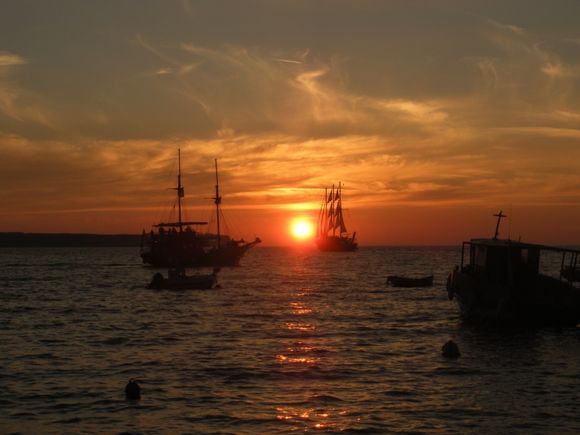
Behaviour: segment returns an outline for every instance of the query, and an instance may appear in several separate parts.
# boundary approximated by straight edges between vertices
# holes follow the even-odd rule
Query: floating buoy
[[[158,273],[155,273],[149,286],[149,288],[159,290],[163,289],[164,279],[163,275],[159,272],[156,272]]]
[[[133,379],[131,379],[128,383],[125,388],[125,393],[127,401],[128,400],[139,400],[141,397],[141,391],[140,387],[137,382]]]
[[[458,346],[454,341],[450,340],[449,339],[442,347],[442,355],[446,358],[454,359],[459,358],[461,354],[460,353]]]

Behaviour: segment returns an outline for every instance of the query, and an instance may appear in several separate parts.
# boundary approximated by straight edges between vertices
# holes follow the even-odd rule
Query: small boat
[[[173,268],[168,270],[168,276],[164,277],[159,271],[154,275],[148,288],[158,290],[180,290],[203,289],[211,289],[217,286],[217,274],[220,270],[215,268],[211,274],[204,274],[186,275],[184,268]]]
[[[574,326],[580,323],[580,268],[579,262],[580,250],[498,239],[499,222],[504,216],[500,210],[496,227],[495,237],[488,239],[473,239],[463,243],[460,263],[450,274],[447,281],[448,297],[457,301],[462,319],[467,322],[502,325],[506,324],[525,325],[567,325]]]
[[[338,188],[331,187],[330,194],[326,188],[325,191],[319,215],[317,226],[317,230],[316,245],[320,251],[331,251],[336,252],[355,251],[359,248],[356,239],[356,231],[352,235],[348,234],[343,215],[342,198],[342,186],[340,182]]]
[[[393,275],[389,275],[387,278],[387,285],[391,285],[394,287],[429,287],[433,285],[433,275],[426,276],[422,277],[408,277]]]

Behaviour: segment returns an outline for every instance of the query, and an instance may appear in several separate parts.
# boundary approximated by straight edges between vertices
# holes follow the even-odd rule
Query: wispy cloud
[[[274,59],[277,60],[279,62],[295,64],[301,64],[304,62],[295,60],[288,59],[284,59],[278,58],[279,59]]]
[[[559,63],[554,63],[548,62],[540,69],[543,73],[551,77],[558,78],[571,78],[580,77],[580,65],[566,65]]]
[[[5,52],[0,51],[0,68],[26,64],[27,62],[24,58],[16,54]]]
[[[0,52],[0,114],[17,121],[22,122],[29,122],[46,127],[52,128],[53,124],[53,114],[46,107],[39,96],[27,90],[23,89],[16,78],[17,70],[23,66],[29,64],[29,61],[20,55],[8,52]]]

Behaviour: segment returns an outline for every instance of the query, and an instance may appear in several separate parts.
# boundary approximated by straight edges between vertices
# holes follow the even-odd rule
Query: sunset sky
[[[342,181],[349,230],[356,230],[361,246],[387,244],[456,244],[467,238],[493,236],[494,214],[501,209],[509,216],[500,235],[534,242],[580,244],[580,1],[574,0],[390,1],[348,0],[75,1],[3,0],[0,9],[0,231],[119,233],[139,233],[168,214],[177,165],[177,148],[181,149],[189,218],[206,220],[214,187],[214,158],[218,158],[224,210],[235,235],[251,238],[258,234],[267,246],[291,244],[290,221],[301,216],[315,220],[325,187]]]

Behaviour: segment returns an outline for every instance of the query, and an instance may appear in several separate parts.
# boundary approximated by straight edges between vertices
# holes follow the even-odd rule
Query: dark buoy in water
[[[459,358],[461,354],[460,353],[458,346],[454,341],[450,340],[449,339],[442,347],[442,355],[446,358],[454,359]]]
[[[150,284],[149,283],[149,288],[153,289],[160,290],[163,288],[164,281],[164,277],[161,273],[157,272],[158,273],[155,273]]]
[[[137,382],[133,379],[131,379],[128,383],[125,388],[125,393],[127,401],[128,400],[138,400],[141,398],[141,394],[140,387]]]

